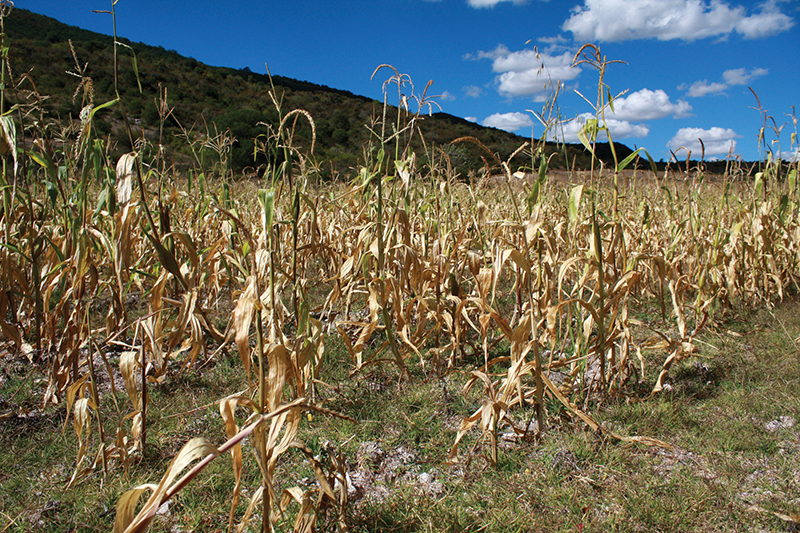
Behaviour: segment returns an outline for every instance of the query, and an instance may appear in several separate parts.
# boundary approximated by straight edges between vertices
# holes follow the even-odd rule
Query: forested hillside
[[[158,105],[164,96],[171,113],[163,122],[162,142],[167,148],[169,160],[180,168],[192,159],[185,134],[192,139],[206,138],[235,139],[230,156],[230,169],[237,171],[264,163],[264,157],[254,160],[254,139],[267,132],[266,124],[276,124],[279,112],[268,95],[271,82],[283,96],[280,106],[282,113],[295,109],[305,109],[313,117],[317,136],[314,158],[323,176],[340,175],[356,165],[372,135],[368,127],[382,111],[383,102],[313,83],[286,78],[274,72],[272,78],[249,70],[210,66],[161,47],[131,42],[120,36],[117,50],[118,90],[136,135],[157,140],[162,123]],[[16,103],[30,104],[44,97],[47,112],[63,120],[76,119],[86,102],[84,92],[78,90],[83,78],[91,79],[91,90],[88,94],[95,107],[115,98],[113,37],[62,24],[57,20],[16,8],[5,21],[12,77],[5,109]],[[459,138],[473,137],[504,159],[528,139],[494,128],[488,128],[442,112],[434,105],[423,109],[420,118],[420,129],[429,148],[442,147],[459,173],[464,176],[485,166],[482,156],[491,162],[491,155],[473,143],[448,144]],[[547,145],[546,153],[560,152],[550,162],[550,168],[583,167],[591,160],[581,145]],[[114,106],[95,116],[95,130],[104,135],[121,130],[123,108]],[[307,121],[298,121],[295,143],[310,149],[311,129]],[[118,154],[130,151],[130,140],[124,135],[112,135]],[[530,155],[522,151],[515,161],[515,169],[531,165]],[[631,150],[618,143],[617,155],[624,158]],[[611,157],[606,145],[599,148],[601,158]],[[229,130],[230,136],[217,136]],[[384,70],[377,75],[388,77]]]

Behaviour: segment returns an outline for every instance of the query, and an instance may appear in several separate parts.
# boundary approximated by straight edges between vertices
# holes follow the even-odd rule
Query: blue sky
[[[749,161],[759,158],[758,135],[763,122],[750,86],[775,122],[768,122],[767,145],[790,160],[798,149],[791,106],[800,106],[800,0],[746,2],[739,0],[361,0],[338,2],[310,0],[214,1],[116,0],[118,35],[173,50],[208,64],[265,72],[265,62],[274,74],[300,79],[379,99],[388,69],[369,79],[378,64],[390,64],[413,80],[417,94],[432,80],[428,94],[442,95],[436,100],[443,111],[484,124],[539,138],[545,130],[531,111],[541,112],[556,84],[561,84],[556,107],[567,121],[557,130],[567,141],[576,142],[581,122],[594,110],[576,91],[595,101],[597,93],[597,71],[586,64],[570,69],[574,54],[584,43],[596,44],[606,58],[626,62],[608,65],[605,80],[613,96],[626,91],[606,115],[614,140],[645,149],[656,159],[670,159],[670,149],[685,160],[687,148],[699,159],[702,138],[707,159],[724,158],[731,152]],[[107,34],[111,32],[111,17],[91,10],[110,10],[112,0],[17,0],[16,6],[54,17],[62,22]],[[783,127],[777,142],[772,126]]]

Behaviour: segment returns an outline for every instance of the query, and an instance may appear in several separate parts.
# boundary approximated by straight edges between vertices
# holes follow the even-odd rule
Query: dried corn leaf
[[[158,509],[168,498],[168,491],[175,488],[179,484],[191,481],[185,476],[175,484],[176,477],[195,460],[212,456],[217,456],[220,451],[204,437],[197,437],[186,443],[168,467],[160,483],[155,487],[151,484],[141,485],[125,493],[120,499],[117,505],[117,514],[114,526],[114,533],[135,533],[145,531],[154,517]],[[138,514],[133,518],[135,509],[141,496],[147,490],[153,490],[152,494]]]
[[[139,393],[136,382],[137,369],[140,365],[138,359],[139,351],[126,351],[121,353],[119,363],[121,372],[125,385],[128,396],[134,409],[140,409]]]
[[[649,446],[655,446],[669,449],[673,448],[670,444],[660,440],[648,437],[634,436],[625,436],[609,431],[567,399],[557,386],[546,376],[546,375],[542,374],[542,380],[545,385],[558,400],[570,411],[579,418],[594,431],[598,431],[611,437],[617,440],[629,443],[640,443]]]
[[[757,505],[752,505],[745,510],[751,512],[764,513],[773,515],[774,516],[785,522],[789,522],[791,524],[795,526],[800,525],[800,515],[796,514],[788,514],[779,512],[771,511]]]
[[[238,406],[245,406],[256,412],[256,404],[250,399],[245,397],[235,396],[230,396],[220,401],[220,413],[225,424],[225,429],[226,435],[229,440],[234,438],[239,431],[239,427],[235,418],[235,411]],[[230,448],[232,463],[232,467],[235,483],[231,499],[231,507],[229,515],[229,522],[228,531],[232,528],[235,512],[239,502],[241,493],[241,481],[243,462],[241,443],[237,443]]]
[[[253,494],[250,499],[248,506],[241,520],[240,524],[237,528],[237,533],[241,533],[244,532],[251,517],[257,506],[261,502],[263,494],[263,486],[260,486]]]
[[[244,367],[249,384],[251,384],[251,380],[250,347],[249,342],[250,328],[253,317],[257,299],[256,276],[249,276],[247,284],[244,292],[238,299],[232,318],[232,326],[235,333],[235,340],[240,358]]]

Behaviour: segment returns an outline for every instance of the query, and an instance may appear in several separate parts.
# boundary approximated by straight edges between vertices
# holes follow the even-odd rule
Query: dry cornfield
[[[465,393],[482,388],[484,403],[461,423],[448,454],[451,464],[462,464],[479,455],[495,466],[501,430],[535,442],[548,433],[548,405],[562,405],[568,415],[606,438],[669,449],[669,444],[644,435],[623,435],[595,421],[592,411],[613,397],[644,401],[663,390],[672,365],[697,353],[698,335],[731,307],[768,305],[798,293],[799,236],[797,167],[767,161],[754,177],[731,173],[711,179],[695,168],[689,182],[639,169],[620,185],[618,177],[635,159],[554,181],[536,142],[519,148],[530,156],[531,181],[512,188],[511,155],[485,154],[499,182],[488,188],[463,181],[451,171],[444,151],[423,143],[424,157],[410,148],[429,98],[421,94],[417,113],[387,107],[370,127],[376,138],[351,178],[323,184],[315,180],[313,145],[299,149],[292,134],[299,120],[314,126],[313,117],[300,109],[282,113],[279,94],[271,94],[282,119],[270,136],[257,140],[260,151],[281,155],[255,179],[235,179],[225,171],[226,139],[209,135],[202,143],[219,151],[219,164],[178,176],[148,139],[133,140],[138,150],[112,160],[112,146],[92,132],[92,116],[103,107],[124,105],[123,99],[95,105],[91,85],[76,60],[84,106],[79,122],[47,123],[37,93],[0,118],[0,147],[3,153],[0,318],[3,344],[48,371],[41,405],[65,404],[79,443],[69,486],[97,471],[118,476],[147,453],[147,432],[159,430],[148,418],[148,389],[231,353],[239,356],[242,371],[241,390],[218,400],[227,441],[218,447],[219,434],[193,438],[179,451],[158,484],[139,484],[117,502],[115,532],[145,531],[161,506],[185,487],[213,460],[230,461],[234,481],[228,528],[242,531],[259,515],[265,532],[286,509],[293,508],[295,531],[312,531],[323,518],[347,530],[348,482],[344,456],[332,453],[322,457],[298,439],[299,428],[313,416],[348,418],[319,402],[326,343],[341,342],[349,355],[352,381],[378,366],[391,368],[401,381],[459,379]],[[276,469],[290,448],[304,454],[316,477],[313,485],[276,491]],[[244,444],[254,452],[262,482],[246,492],[242,484]],[[597,120],[583,132],[590,150],[602,125],[602,89]],[[396,87],[404,102],[408,79],[394,70],[384,89]],[[521,426],[508,414],[532,406],[534,419]],[[163,120],[171,113],[164,93],[160,107]]]

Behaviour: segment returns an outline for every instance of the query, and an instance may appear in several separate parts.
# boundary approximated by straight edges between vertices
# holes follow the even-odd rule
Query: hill
[[[367,127],[382,111],[382,102],[334,88],[275,75],[271,77],[248,70],[210,66],[171,50],[118,38],[124,46],[118,47],[118,87],[128,116],[136,127],[135,134],[156,141],[162,126],[158,102],[165,93],[172,113],[163,123],[162,143],[167,146],[168,160],[180,167],[188,165],[192,157],[186,138],[197,140],[206,132],[208,138],[228,130],[234,139],[229,165],[236,171],[263,163],[265,159],[253,160],[255,137],[268,132],[267,124],[276,125],[279,115],[268,93],[273,83],[280,100],[282,114],[294,109],[308,110],[315,123],[317,142],[314,154],[323,174],[330,175],[345,172],[356,165],[372,135]],[[10,46],[9,58],[13,77],[6,107],[45,96],[44,107],[50,118],[75,119],[90,97],[95,106],[114,99],[113,37],[67,25],[51,18],[16,8],[4,22]],[[473,137],[504,160],[528,139],[502,130],[482,126],[445,113],[420,116],[419,126],[425,141],[444,148],[457,172],[464,176],[485,166],[482,156],[491,161],[492,157],[474,143],[447,144],[458,138]],[[545,146],[547,154],[559,153],[549,161],[552,168],[585,167],[590,160],[582,145]],[[104,136],[121,131],[122,111],[118,106],[98,114],[95,129]],[[311,129],[306,120],[299,120],[295,140],[300,146],[310,147]],[[123,135],[112,135],[118,154],[131,150],[130,141]],[[532,164],[529,153],[518,156],[513,162],[514,169]],[[616,150],[620,159],[632,152],[628,147],[617,143]],[[91,92],[78,90],[83,77],[91,79]],[[607,145],[598,148],[601,159],[610,160],[610,152]]]

